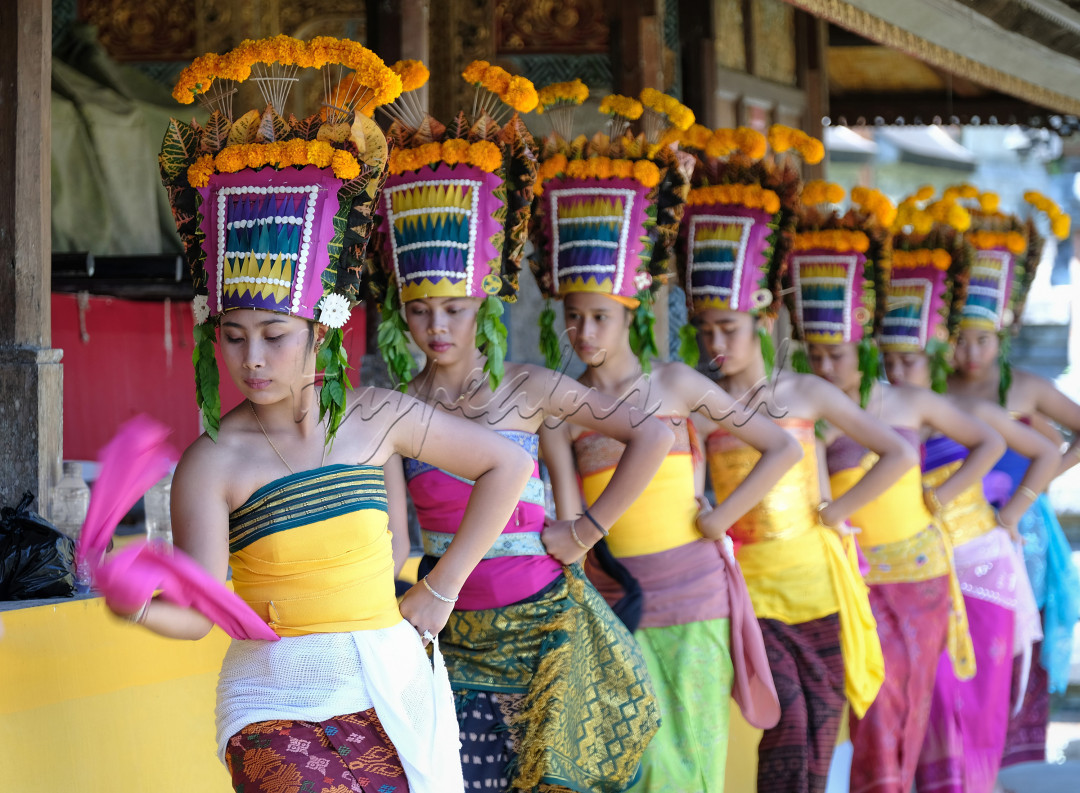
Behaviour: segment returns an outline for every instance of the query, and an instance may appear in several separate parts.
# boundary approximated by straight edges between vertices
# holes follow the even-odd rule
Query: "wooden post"
[[[0,145],[0,171],[10,182],[0,193],[0,501],[13,505],[27,489],[38,497],[37,510],[46,514],[50,491],[57,478],[62,450],[62,351],[50,349],[51,235],[50,147],[51,129],[51,4],[33,0],[10,0],[0,4]]]

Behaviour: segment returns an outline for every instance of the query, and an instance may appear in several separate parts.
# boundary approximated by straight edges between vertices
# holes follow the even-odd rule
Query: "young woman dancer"
[[[1029,667],[1018,657],[1013,666],[1013,700],[1022,701],[1020,710],[1011,714],[1002,766],[1045,759],[1050,694],[1067,689],[1074,627],[1080,614],[1080,582],[1067,541],[1047,496],[1041,492],[1020,519],[1018,528],[1023,541],[1024,560],[1042,619],[1043,641],[1035,644]],[[1015,293],[1009,296],[1009,310],[1001,314],[999,322],[963,328],[956,342],[954,357],[955,369],[948,381],[949,393],[1001,403],[1015,418],[1028,423],[1061,444],[1061,440],[1049,422],[1071,431],[1073,439],[1062,454],[1056,476],[1080,462],[1080,406],[1056,388],[1051,381],[1027,371],[1009,366],[1006,339],[1014,333],[1022,312],[1026,287],[1033,279],[1043,244],[1031,223],[1019,227],[1027,248],[1016,258],[1023,259],[1024,279],[1014,286]],[[1027,469],[1027,460],[1010,449],[996,464],[994,474],[987,479],[987,496],[998,509],[1017,493]],[[1068,236],[1068,217],[1038,194],[1029,195],[1050,213],[1054,234]]]
[[[1032,595],[1022,565],[1008,538],[1027,505],[1022,496],[1013,499],[994,515],[979,483],[949,498],[940,491],[970,459],[970,452],[948,435],[934,434],[925,442],[924,477],[928,503],[933,504],[954,548],[955,562],[964,597],[976,659],[976,674],[969,680],[960,679],[943,655],[937,669],[928,730],[915,774],[919,788],[964,791],[992,791],[1000,763],[1009,704],[1010,648],[1019,653],[1028,645],[1037,626]],[[986,292],[965,289],[973,263],[966,241],[957,238],[955,229],[938,227],[929,232],[899,236],[897,262],[889,288],[891,309],[882,339],[890,381],[917,388],[942,387],[947,364],[940,343],[950,340],[949,329],[962,329]],[[961,410],[982,420],[1002,436],[1009,447],[1032,460],[1024,486],[1032,490],[1044,488],[1057,462],[1054,447],[1037,433],[1011,420],[1004,411],[985,401],[953,400]],[[909,319],[924,308],[941,318],[938,333],[913,339]]]
[[[632,510],[611,529],[607,545],[644,591],[644,615],[636,635],[645,650],[660,693],[665,723],[646,756],[644,790],[722,790],[726,760],[727,700],[732,687],[731,662],[735,663],[735,696],[749,722],[765,729],[790,716],[786,689],[767,720],[741,694],[746,636],[760,642],[760,628],[753,616],[739,569],[722,542],[726,528],[755,505],[799,458],[798,443],[765,417],[746,410],[708,379],[682,364],[653,364],[647,374],[631,340],[637,340],[636,301],[649,295],[606,271],[598,273],[595,284],[563,274],[567,264],[553,253],[546,261],[551,291],[563,295],[569,340],[587,369],[580,379],[606,393],[656,410],[680,435],[675,449]],[[694,432],[690,416],[706,416],[752,450],[758,459],[746,461],[726,498],[712,511],[698,511],[692,458]],[[577,509],[575,473],[581,476],[585,502],[589,502],[622,452],[621,445],[598,435],[562,430],[559,456],[550,456],[559,486],[560,511]],[[622,593],[592,556],[586,568],[611,601]],[[832,540],[820,540],[809,550],[823,561]],[[872,632],[852,626],[858,650]],[[682,223],[691,222],[694,192]],[[873,670],[873,651],[863,658]],[[845,582],[855,588],[848,567]],[[726,604],[714,594],[728,592]],[[710,239],[723,239],[720,228]]]
[[[920,470],[917,464],[885,492],[851,516],[851,524],[859,529],[858,542],[869,564],[866,579],[885,659],[885,682],[876,701],[865,714],[853,714],[850,724],[852,748],[850,790],[909,792],[914,780],[917,760],[925,735],[937,660],[946,649],[959,677],[968,678],[976,672],[965,612],[947,540],[924,501]],[[810,370],[839,388],[852,405],[860,405],[903,437],[913,452],[919,450],[924,433],[944,432],[971,451],[968,461],[938,492],[943,502],[980,481],[1004,445],[993,431],[937,395],[917,389],[891,388],[877,381],[877,351],[874,333],[887,314],[883,278],[890,264],[890,228],[895,210],[882,194],[859,187],[852,191],[852,208],[842,215],[814,208],[821,191],[811,184],[805,194],[790,272],[795,286],[793,320],[794,332],[807,343]],[[857,439],[830,423],[825,429],[826,461],[833,496],[841,496],[863,478],[875,456]],[[939,329],[940,293],[901,330],[918,338]],[[897,254],[896,268],[904,266],[903,254]]]
[[[370,213],[386,163],[385,138],[357,109],[354,129],[338,145],[295,137],[291,150],[265,143],[244,144],[244,160],[229,159],[229,119],[218,111],[201,131],[173,121],[162,152],[162,169],[196,280],[196,380],[207,431],[185,451],[173,479],[172,518],[175,544],[222,582],[231,566],[234,590],[281,639],[232,641],[218,683],[218,747],[238,791],[312,790],[460,791],[463,784],[450,691],[436,646],[434,670],[423,648],[441,629],[452,611],[451,600],[514,510],[514,494],[528,479],[529,457],[504,439],[462,420],[432,411],[413,398],[376,388],[354,393],[344,385],[341,333],[357,294],[356,276],[369,228],[356,224],[344,249],[334,234],[335,216]],[[412,455],[477,481],[456,541],[427,579],[396,601],[383,467],[393,455]],[[166,637],[197,639],[206,634],[212,623],[198,611],[154,598],[131,617]],[[214,347],[218,332],[225,368],[246,400],[221,418]],[[368,78],[392,83],[392,74],[370,53],[347,42],[318,42],[355,66],[357,57],[369,62]],[[313,56],[304,42],[247,42],[244,56],[287,51],[302,66]],[[216,57],[192,65],[197,91],[210,84]],[[266,110],[281,137],[291,132],[274,109]],[[317,115],[304,123],[308,131],[323,124]],[[321,389],[316,388],[317,367],[325,376]],[[359,97],[383,90],[373,83]],[[255,160],[264,167],[232,167]]]
[[[596,526],[614,523],[650,479],[673,441],[670,431],[631,404],[619,404],[555,372],[537,366],[503,363],[506,341],[497,294],[513,297],[531,194],[531,139],[515,116],[501,130],[484,117],[471,127],[503,145],[508,158],[493,158],[494,172],[468,162],[451,162],[455,139],[474,147],[485,141],[475,138],[428,140],[415,132],[401,152],[441,145],[443,160],[411,163],[387,179],[382,208],[386,244],[381,258],[391,305],[402,305],[406,329],[426,358],[422,371],[408,385],[409,392],[443,413],[457,414],[526,448],[534,462],[533,476],[518,494],[518,506],[494,545],[456,594],[457,608],[441,637],[458,711],[466,789],[624,791],[636,778],[642,753],[656,729],[659,715],[643,658],[633,640],[577,566],[585,545],[600,536]],[[628,455],[587,519],[557,521],[545,526],[544,487],[536,463],[542,422],[575,424],[620,438],[628,444]],[[438,568],[468,503],[472,481],[416,459],[404,459],[403,472],[422,530],[425,554],[419,573]],[[493,242],[491,219],[504,213],[505,242]],[[400,322],[395,312],[386,323]],[[452,128],[471,129],[458,121]]]

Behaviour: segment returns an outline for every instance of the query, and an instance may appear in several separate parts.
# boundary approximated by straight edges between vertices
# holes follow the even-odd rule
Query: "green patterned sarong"
[[[720,618],[666,627],[640,628],[635,634],[647,663],[660,704],[663,725],[649,746],[642,761],[642,776],[632,789],[633,793],[722,793],[724,786],[731,690],[734,674],[730,654],[729,619]]]
[[[645,662],[637,644],[576,565],[534,599],[495,609],[453,612],[439,640],[458,705],[465,779],[491,779],[491,772],[474,767],[492,756],[495,735],[509,740],[507,783],[499,787],[526,791],[553,786],[586,793],[621,793],[635,781],[643,752],[659,726],[659,711]]]

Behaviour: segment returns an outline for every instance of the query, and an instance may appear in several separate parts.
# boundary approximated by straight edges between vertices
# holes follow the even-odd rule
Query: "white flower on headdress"
[[[653,280],[652,276],[647,272],[640,272],[635,275],[634,280],[634,285],[638,292],[649,288]]]
[[[331,293],[324,296],[318,304],[319,314],[317,321],[331,329],[341,328],[350,318],[351,311],[348,299],[339,293]]]
[[[210,315],[210,310],[208,304],[208,296],[204,295],[196,295],[192,302],[192,306],[194,321],[196,325],[200,325],[207,321]]]

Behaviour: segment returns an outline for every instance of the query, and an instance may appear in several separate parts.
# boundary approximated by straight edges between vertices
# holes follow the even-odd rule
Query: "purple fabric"
[[[846,435],[842,435],[826,447],[826,458],[827,468],[830,475],[857,467],[868,452],[866,448],[853,439]],[[915,449],[920,448],[920,436],[918,431],[910,428],[893,426],[892,429],[899,434]]]
[[[993,791],[1003,752],[1009,715],[1009,698],[1012,674],[1013,612],[982,600],[964,596],[976,658],[977,673],[971,680],[962,682],[956,679],[947,653],[941,653],[931,703],[930,721],[919,759],[916,780],[918,790],[936,793],[989,793]]]
[[[923,471],[928,472],[956,461],[965,459],[968,454],[969,450],[952,439],[942,435],[935,435],[927,440],[924,445]]]

